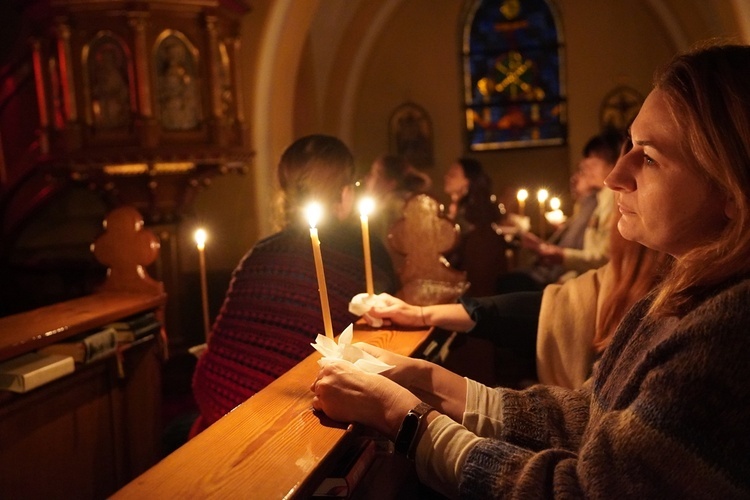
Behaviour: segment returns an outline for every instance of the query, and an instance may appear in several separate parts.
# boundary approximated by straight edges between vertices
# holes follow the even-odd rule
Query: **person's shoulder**
[[[709,292],[707,297],[694,309],[684,317],[684,321],[703,328],[707,328],[721,335],[737,336],[738,334],[745,339],[750,339],[746,332],[750,329],[750,284],[750,277],[739,277],[731,280]]]
[[[750,317],[750,308],[745,306],[750,303],[750,277],[742,277],[731,280],[707,301],[707,305],[721,306],[744,306],[738,308]]]
[[[258,240],[242,259],[241,265],[260,258],[267,255],[273,255],[293,251],[302,244],[309,246],[309,237],[303,231],[298,228],[287,228],[283,230]]]

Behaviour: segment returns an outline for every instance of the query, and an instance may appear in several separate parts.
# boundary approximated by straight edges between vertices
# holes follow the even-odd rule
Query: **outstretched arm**
[[[474,327],[475,323],[461,304],[443,304],[427,306],[418,306],[409,304],[388,294],[383,293],[378,296],[386,305],[372,308],[368,313],[371,317],[383,319],[385,324],[394,324],[402,326],[418,327],[423,326],[433,326],[453,331],[467,331]]]

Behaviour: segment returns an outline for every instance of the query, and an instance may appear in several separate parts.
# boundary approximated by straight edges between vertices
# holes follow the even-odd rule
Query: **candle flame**
[[[194,236],[197,246],[199,250],[203,250],[205,246],[205,243],[207,238],[207,234],[205,230],[201,228],[200,228],[195,231]]]
[[[361,199],[359,203],[359,210],[361,216],[368,216],[374,209],[374,202],[371,198],[367,197]]]
[[[540,189],[537,193],[537,200],[541,203],[545,202],[547,199],[549,195],[548,191],[545,189]]]
[[[561,203],[560,199],[558,197],[554,197],[552,198],[551,198],[549,203],[552,210],[556,210],[560,209]]]
[[[311,228],[315,228],[321,217],[322,213],[322,208],[319,203],[313,202],[308,205],[305,209],[305,215],[309,224]]]
[[[525,189],[520,189],[517,194],[517,200],[522,202],[526,200],[528,197],[528,191]]]

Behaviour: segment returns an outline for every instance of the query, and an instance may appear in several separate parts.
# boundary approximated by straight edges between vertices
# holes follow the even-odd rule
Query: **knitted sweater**
[[[750,278],[716,290],[685,316],[650,322],[642,320],[650,302],[648,298],[636,304],[623,321],[593,375],[581,389],[575,391],[540,385],[522,391],[494,390],[469,381],[463,426],[442,415],[431,422],[419,444],[416,461],[420,477],[429,484],[432,480],[448,492],[466,498],[750,498],[750,433],[746,432],[750,416],[750,363],[745,359],[750,348]],[[442,463],[434,450],[442,447],[444,456],[458,458],[451,464]]]
[[[314,351],[310,345],[318,334],[324,332],[319,294],[309,230],[297,227],[287,229],[257,243],[243,259],[235,270],[221,310],[213,326],[208,348],[199,359],[193,378],[193,392],[201,415],[191,434],[196,434],[260,390]],[[354,295],[365,291],[365,275],[361,232],[357,225],[337,224],[331,227],[322,226],[318,229],[334,334],[338,334],[357,318],[348,312],[348,303]],[[375,291],[393,293],[397,288],[396,280],[387,252],[378,238],[371,240],[372,261]]]

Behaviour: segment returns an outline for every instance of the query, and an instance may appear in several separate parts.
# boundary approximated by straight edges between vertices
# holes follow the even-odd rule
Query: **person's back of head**
[[[374,161],[369,172],[366,177],[365,185],[368,192],[373,195],[383,195],[391,193],[399,193],[405,197],[411,194],[426,193],[430,188],[432,183],[430,177],[409,164],[402,156],[391,154],[383,154]]]
[[[472,158],[462,157],[456,161],[462,168],[465,176],[468,181],[468,190],[466,194],[460,202],[465,212],[466,219],[473,223],[484,222],[496,222],[500,217],[499,207],[492,201],[492,181],[480,162]]]
[[[486,173],[481,163],[475,159],[467,157],[462,157],[457,159],[457,163],[461,165],[463,172],[469,183],[469,191],[476,190],[484,190],[487,192],[491,192],[491,179]]]
[[[307,204],[314,201],[321,204],[329,217],[335,215],[340,219],[350,215],[353,203],[353,186],[355,171],[353,156],[348,147],[340,140],[332,136],[322,135],[310,135],[298,139],[285,150],[280,159],[277,172],[281,195],[282,226],[303,222],[302,211]]]
[[[589,139],[582,150],[583,157],[587,158],[593,156],[597,156],[613,166],[619,157],[621,148],[624,141],[625,137],[622,133],[614,129],[605,129],[605,130]]]
[[[590,194],[600,190],[604,187],[604,180],[614,167],[621,150],[625,138],[623,134],[615,130],[608,129],[590,138],[582,150],[583,158],[579,164],[575,188],[578,196],[582,198]]]
[[[390,154],[384,154],[377,159],[381,164],[383,169],[383,173],[388,180],[395,181],[398,186],[401,185],[406,174],[409,166],[406,160],[401,156]]]

